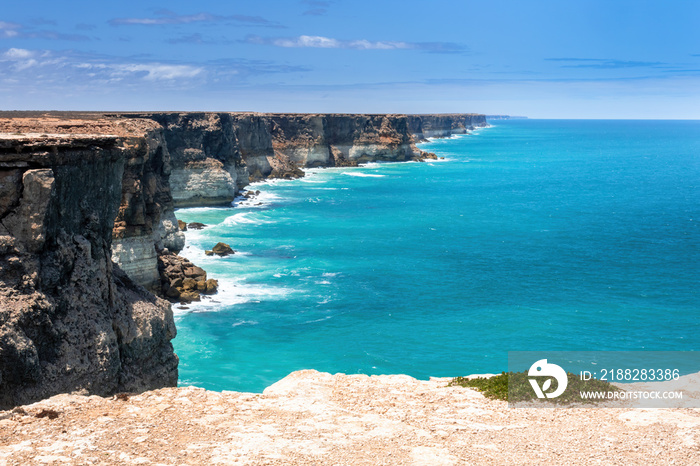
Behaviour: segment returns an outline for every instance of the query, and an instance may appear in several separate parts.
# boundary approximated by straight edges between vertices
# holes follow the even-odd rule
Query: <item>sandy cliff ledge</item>
[[[227,464],[276,465],[345,464],[361,465],[566,464],[668,464],[687,465],[700,463],[700,413],[696,410],[549,409],[509,409],[504,402],[487,400],[471,389],[447,387],[445,381],[419,381],[406,376],[333,375],[311,371],[299,371],[268,388],[262,395],[231,392],[217,393],[195,388],[166,388],[125,399],[60,395],[13,412],[0,412],[0,464],[172,464],[195,465]]]

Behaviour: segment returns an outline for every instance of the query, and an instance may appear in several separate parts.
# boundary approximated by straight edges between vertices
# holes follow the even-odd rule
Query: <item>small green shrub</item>
[[[459,386],[476,388],[488,398],[512,402],[538,401],[561,404],[578,403],[598,403],[605,400],[583,399],[579,396],[581,391],[592,392],[606,392],[623,391],[609,382],[593,379],[585,381],[580,379],[579,375],[567,372],[568,382],[566,391],[560,396],[556,398],[543,400],[538,399],[528,380],[529,378],[527,371],[521,372],[503,372],[499,375],[493,377],[468,379],[464,377],[458,377],[449,382],[448,386]]]

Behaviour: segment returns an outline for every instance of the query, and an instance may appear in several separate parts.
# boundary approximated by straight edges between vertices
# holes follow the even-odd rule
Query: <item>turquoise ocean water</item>
[[[304,179],[254,184],[261,196],[232,208],[197,208],[177,210],[178,219],[211,225],[200,232],[188,232],[188,246],[182,253],[220,280],[221,294],[186,309],[174,306],[179,336],[173,341],[180,360],[180,384],[219,390],[259,391],[297,369],[370,374],[404,373],[418,378],[506,371],[508,350],[700,350],[700,121],[571,121],[515,120],[492,122],[493,126],[469,135],[429,142],[420,146],[445,158],[444,162],[373,164],[362,167],[311,170]],[[230,244],[239,253],[226,258],[206,257],[203,251],[220,240]]]

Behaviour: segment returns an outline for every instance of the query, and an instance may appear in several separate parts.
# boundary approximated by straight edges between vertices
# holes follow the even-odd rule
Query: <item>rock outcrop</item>
[[[201,300],[201,294],[215,294],[218,289],[218,284],[217,280],[207,278],[207,273],[203,269],[192,264],[188,259],[169,252],[164,252],[158,256],[158,268],[160,280],[161,293],[173,302],[182,302],[187,303]]]
[[[223,242],[219,242],[213,247],[211,251],[204,251],[209,255],[217,255],[223,257],[236,253],[231,247],[231,246]]]
[[[77,391],[105,395],[120,391],[137,391],[175,385],[177,381],[177,360],[170,341],[176,332],[170,306],[138,285],[112,261],[112,234],[122,198],[125,168],[133,159],[130,130],[123,125],[102,122],[42,122],[37,133],[23,133],[22,121],[11,122],[13,132],[7,133],[7,120],[0,123],[0,195],[0,405],[5,407],[32,401],[57,393]],[[132,129],[141,135],[155,127],[151,122],[130,122]],[[99,134],[80,134],[79,131],[99,131]]]

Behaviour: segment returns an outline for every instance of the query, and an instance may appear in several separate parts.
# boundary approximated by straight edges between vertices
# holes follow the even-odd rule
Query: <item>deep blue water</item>
[[[180,383],[218,390],[259,391],[295,370],[309,368],[331,372],[376,374],[403,373],[416,377],[451,376],[506,370],[508,350],[700,350],[700,308],[698,289],[700,273],[700,121],[602,121],[516,120],[493,122],[494,126],[471,135],[430,142],[421,146],[446,158],[434,163],[369,164],[365,167],[315,170],[302,180],[255,184],[252,188],[263,191],[254,205],[223,209],[202,208],[178,210],[177,218],[209,224],[208,229],[189,233],[186,255],[220,281],[222,292],[211,300],[184,310],[175,307],[178,336],[174,341],[180,360]],[[202,252],[220,240],[229,243],[240,253],[226,258],[207,257]]]

